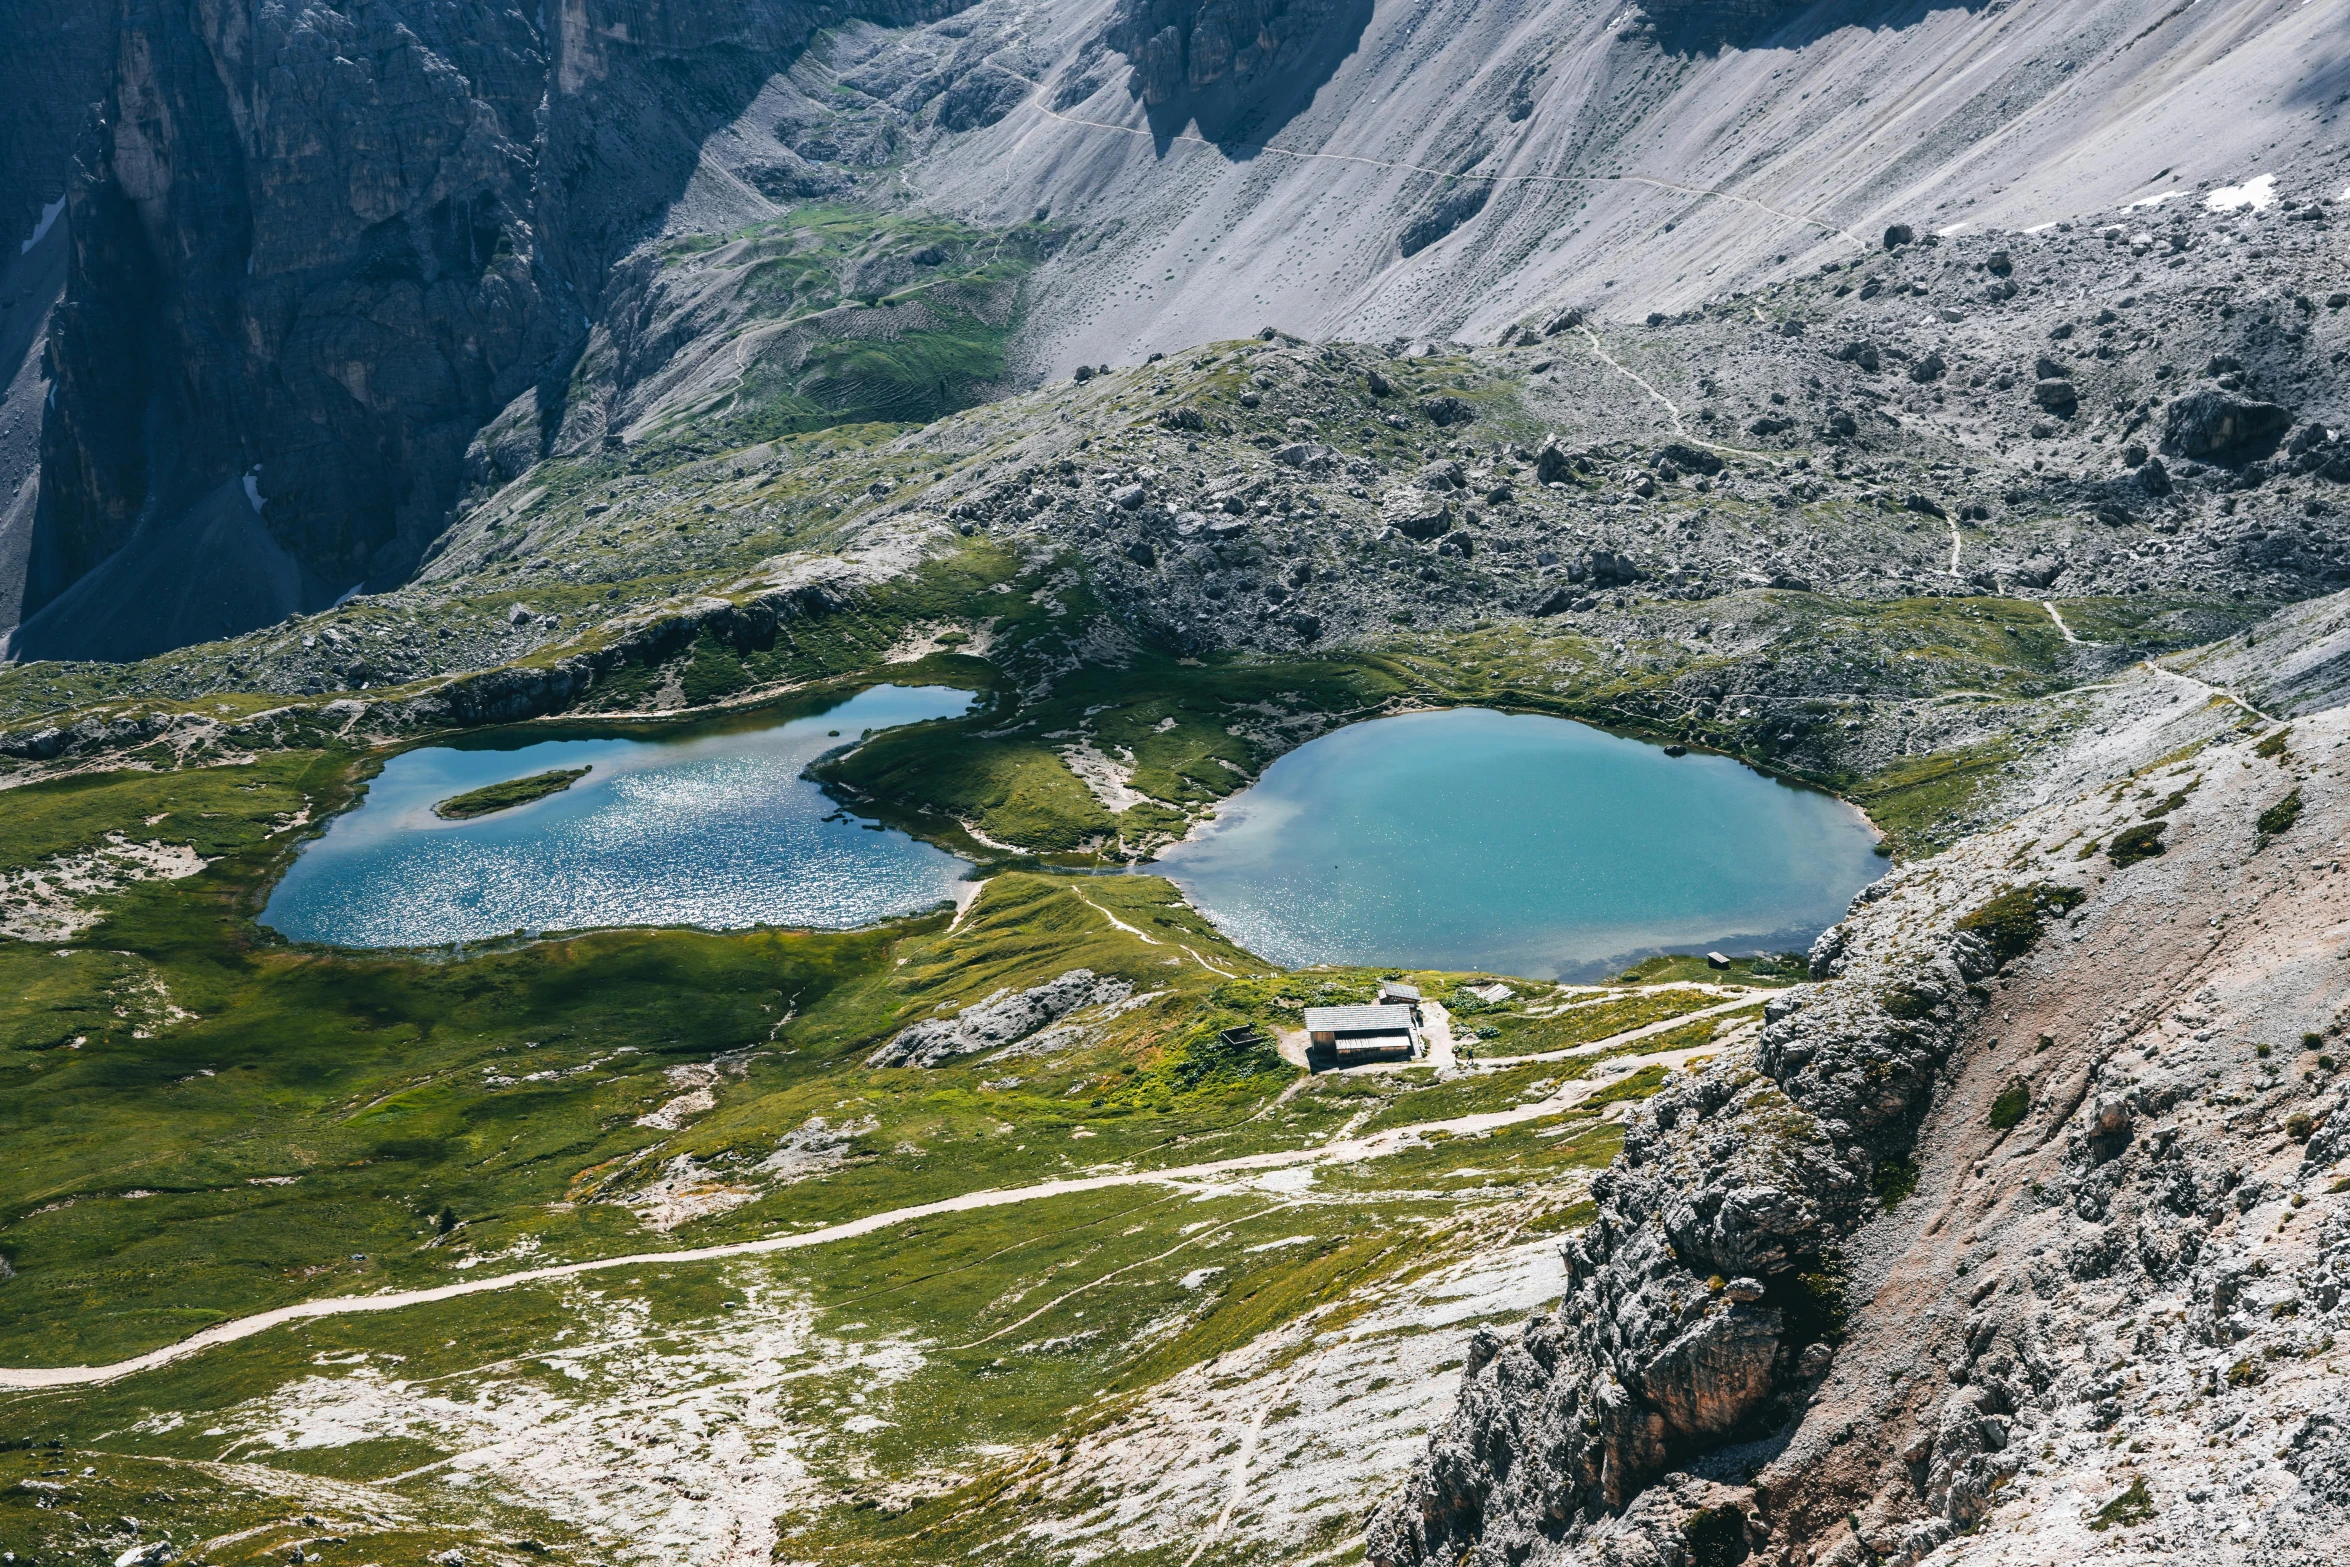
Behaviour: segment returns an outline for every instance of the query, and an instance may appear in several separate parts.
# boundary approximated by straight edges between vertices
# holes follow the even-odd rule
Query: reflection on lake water
[[[295,939],[368,947],[433,945],[538,930],[637,925],[851,927],[936,905],[949,897],[968,865],[941,850],[844,815],[802,772],[815,758],[869,730],[962,714],[973,698],[951,688],[880,686],[820,714],[763,729],[667,741],[617,738],[555,739],[504,750],[436,747],[405,752],[389,761],[364,800],[306,848],[273,893],[262,922]],[[491,783],[584,764],[594,770],[565,793],[469,822],[444,822],[432,814],[433,803]]]

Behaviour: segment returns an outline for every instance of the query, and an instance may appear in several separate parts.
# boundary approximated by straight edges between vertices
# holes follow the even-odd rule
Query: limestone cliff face
[[[108,656],[108,640],[29,618],[139,535],[144,554],[179,547],[173,521],[226,485],[241,485],[274,540],[326,587],[399,581],[445,522],[476,430],[534,387],[552,429],[565,376],[598,306],[609,266],[645,235],[692,175],[703,144],[823,27],[855,16],[902,25],[953,11],[953,0],[866,0],[845,6],[729,0],[686,6],[655,0],[565,0],[542,11],[477,0],[349,0],[337,6],[121,3],[100,119],[81,143],[70,198],[73,262],[50,348],[55,387],[43,445],[43,485],[18,650],[38,657],[63,636],[81,656]],[[116,652],[147,651],[126,626]]]
[[[114,5],[75,0],[0,0],[0,35],[11,42],[0,54],[0,234],[11,256],[36,228],[44,211],[65,193],[74,140],[106,92],[116,14]]]
[[[1814,950],[1815,986],[1774,999],[1760,1045],[1675,1083],[1630,1119],[1622,1159],[1594,1187],[1598,1218],[1567,1245],[1564,1300],[1517,1333],[1473,1337],[1457,1405],[1406,1485],[1373,1516],[1368,1556],[1390,1567],[1673,1567],[1742,1561],[1825,1567],[2020,1567],[2101,1552],[2222,1564],[2342,1560],[2350,1527],[2336,1343],[2350,1327],[2350,1103],[2335,1053],[2350,1016],[2342,959],[2346,887],[2336,849],[2350,816],[2339,773],[2350,713],[2337,709],[2156,760],[1879,882]]]
[[[1882,1162],[1902,1157],[1935,1079],[1996,960],[1979,937],[1952,932],[1929,954],[1906,953],[1899,989],[1889,989],[1877,963],[1806,994],[1773,1000],[1759,1056],[1728,1058],[1659,1095],[1629,1127],[1622,1159],[1593,1185],[1600,1216],[1563,1249],[1569,1283],[1562,1305],[1510,1342],[1488,1332],[1471,1343],[1460,1404],[1406,1489],[1372,1520],[1371,1558],[1384,1564],[1518,1564],[1531,1553],[1610,1521],[1666,1471],[1741,1435],[1760,1435],[1782,1422],[1828,1365],[1839,1329],[1835,1246],[1872,1211],[1872,1178]],[[1841,926],[1814,957],[1822,974],[1841,966]]]
[[[1132,89],[1144,102],[1155,107],[1224,84],[1240,85],[1295,65],[1344,6],[1341,0],[1122,0],[1105,33],[1105,42],[1132,62]]]

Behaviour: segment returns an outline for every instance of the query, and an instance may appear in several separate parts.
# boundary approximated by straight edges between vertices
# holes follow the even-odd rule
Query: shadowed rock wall
[[[388,584],[411,571],[456,499],[467,445],[483,424],[536,385],[550,429],[610,264],[647,233],[694,172],[704,143],[822,28],[855,16],[904,25],[949,12],[955,0],[874,0],[847,7],[738,0],[684,7],[655,0],[569,0],[541,14],[479,0],[352,0],[339,7],[173,5],[124,0],[101,123],[82,142],[69,203],[74,245],[66,298],[52,334],[54,397],[43,439],[43,480],[16,653],[43,657],[52,636],[32,615],[125,546],[144,525],[169,520],[228,482],[246,483],[270,534],[303,568],[288,580]]]

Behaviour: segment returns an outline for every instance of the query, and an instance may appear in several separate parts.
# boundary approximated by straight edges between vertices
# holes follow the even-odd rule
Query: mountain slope
[[[998,374],[954,365],[914,401],[833,400],[918,418],[1028,378],[1277,326],[1309,336],[1491,338],[1569,305],[1631,320],[1867,253],[1889,223],[2028,227],[2273,174],[2302,185],[2319,176],[2349,69],[2322,7],[2235,0],[2174,9],[2147,0],[1948,6],[1654,4],[1645,12],[1584,0],[1249,4],[888,0],[853,12],[745,1],[683,17],[613,0],[539,23],[515,11],[406,14],[389,2],[244,20],[128,6],[104,120],[68,203],[74,254],[51,354],[39,504],[22,567],[28,613],[229,481],[254,480],[270,535],[325,592],[405,581],[450,522],[477,433],[538,435],[538,451],[602,418],[591,341],[630,341],[649,302],[632,286],[665,243],[736,233],[819,196],[882,213],[912,203],[990,233],[1049,227]],[[31,632],[17,651],[144,652],[131,642],[48,642]],[[10,155],[53,164],[47,141]]]
[[[2336,1336],[2350,1307],[2350,1202],[2343,1197],[2342,948],[2350,923],[2335,845],[2349,821],[2336,780],[2350,722],[2339,709],[2251,739],[2171,753],[2104,789],[2040,810],[1870,887],[1813,951],[1815,987],[1772,1005],[1763,1038],[1637,1112],[1623,1159],[1595,1187],[1600,1217],[1565,1249],[1569,1286],[1557,1312],[1473,1342],[1459,1403],[1412,1479],[1370,1526],[1374,1562],[1768,1561],[1954,1563],[2177,1557],[2203,1562],[2336,1560],[2350,1544]]]
[[[957,21],[1054,59],[1035,95],[995,125],[917,157],[910,176],[929,197],[996,222],[1046,206],[1085,235],[1044,278],[1034,362],[1047,373],[1274,325],[1306,335],[1492,337],[1519,319],[1570,304],[1634,319],[1861,253],[1892,223],[2014,229],[2103,215],[2162,190],[2232,183],[2330,151],[2350,56],[2326,9],[2243,0],[2185,8],[2153,0],[2058,4],[1621,5],[1596,1],[1283,7],[1273,30],[1318,26],[1328,79],[1253,79],[1238,105],[1182,93],[1159,105],[1115,46],[1126,10],[1104,1],[1046,11],[984,4]]]

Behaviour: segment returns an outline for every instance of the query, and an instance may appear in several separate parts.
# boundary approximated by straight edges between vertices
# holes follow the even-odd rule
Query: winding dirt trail
[[[2233,704],[2247,713],[2266,722],[2276,722],[2273,716],[2262,711],[2233,691],[2166,667],[2151,660],[2142,661],[2142,667],[2154,674],[2183,684],[2209,698],[2222,699]]]
[[[1598,336],[1587,325],[1580,328],[1594,355],[1611,368],[1634,383],[1648,396],[1666,409],[1676,435],[1688,443],[1714,451],[1755,458],[1772,459],[1779,454],[1721,444],[1697,435],[1688,429],[1679,405],[1651,383],[1608,353]]]
[[[1025,1187],[974,1192],[934,1202],[887,1210],[816,1230],[698,1248],[647,1252],[542,1267],[424,1289],[310,1300],[221,1323],[164,1348],[108,1365],[42,1368],[0,1368],[0,1389],[38,1390],[98,1384],[158,1368],[218,1346],[248,1338],[278,1326],[325,1317],[389,1311],[624,1268],[674,1265],[797,1251],[867,1235],[922,1219],[1128,1186],[1174,1184],[1315,1164],[1360,1162],[1403,1151],[1433,1134],[1472,1135],[1559,1114],[1615,1081],[1577,1081],[1548,1098],[1510,1109],[1396,1128],[1313,1147],[1249,1155],[1167,1169],[1115,1172],[1041,1182]],[[1661,1052],[1653,1059],[1674,1066],[1700,1051]]]
[[[1719,1016],[1762,1003],[1777,991],[1759,989],[1754,992],[1711,1007],[1684,1013],[1589,1043],[1554,1051],[1510,1057],[1479,1057],[1476,1064],[1481,1070],[1586,1057],[1606,1052],[1642,1039],[1669,1033],[1693,1022]]]

